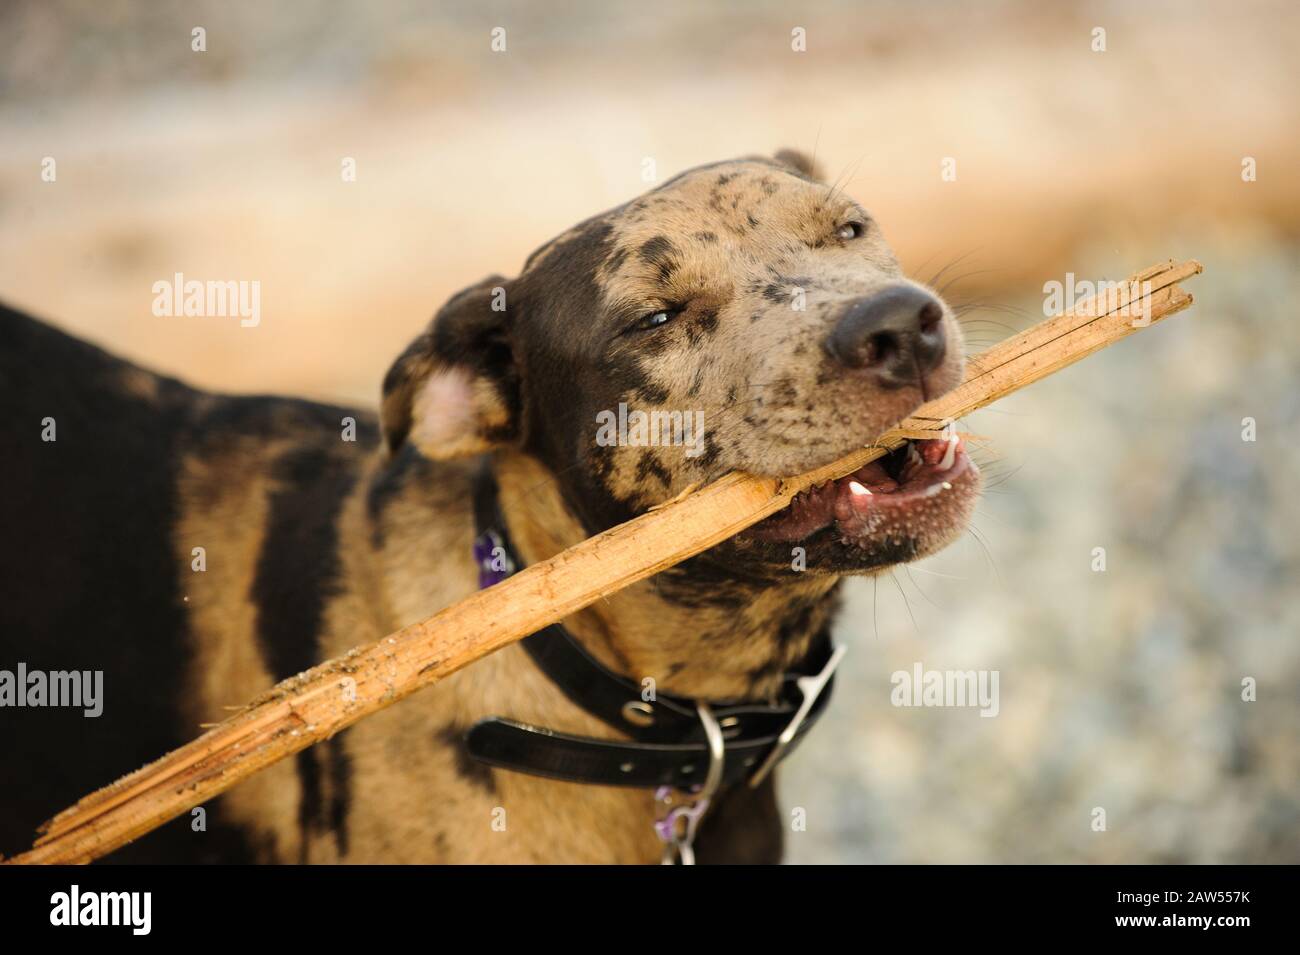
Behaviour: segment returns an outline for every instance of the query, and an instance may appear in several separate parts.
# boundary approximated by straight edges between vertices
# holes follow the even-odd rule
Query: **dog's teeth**
[[[951,468],[954,464],[957,445],[959,438],[954,432],[948,439],[948,443],[943,457],[936,468],[940,471],[945,471]]]
[[[909,465],[918,465],[923,464],[923,460],[916,448],[915,445],[909,442],[907,446],[908,452],[908,461]]]
[[[869,496],[873,494],[868,488],[856,481],[849,481],[849,488],[852,494],[860,496],[865,495]]]

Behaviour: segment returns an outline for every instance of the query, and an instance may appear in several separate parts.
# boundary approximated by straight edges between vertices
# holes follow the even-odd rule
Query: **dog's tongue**
[[[884,467],[881,459],[877,459],[864,466],[849,476],[850,490],[854,490],[853,483],[865,488],[874,493],[888,493],[898,489],[899,483],[889,475]]]

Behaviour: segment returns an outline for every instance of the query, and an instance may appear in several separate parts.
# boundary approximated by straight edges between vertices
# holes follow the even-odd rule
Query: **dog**
[[[963,378],[963,341],[954,313],[932,290],[905,277],[874,220],[797,152],[701,165],[567,231],[531,254],[517,278],[490,277],[452,297],[385,375],[378,415],[289,398],[213,395],[141,369],[7,307],[0,316],[0,393],[3,397],[0,667],[103,673],[102,715],[33,705],[0,707],[0,755],[6,768],[0,849],[11,854],[30,845],[36,825],[79,797],[175,747],[282,679],[430,615],[483,585],[474,546],[484,531],[474,505],[484,479],[517,563],[534,563],[731,471],[790,477],[858,449]],[[110,861],[649,863],[662,859],[666,837],[655,828],[664,792],[533,775],[474,757],[466,734],[490,717],[599,742],[627,738],[557,686],[535,657],[517,643],[265,771],[109,856]],[[962,532],[979,493],[980,474],[958,441],[917,442],[846,477],[803,492],[791,506],[722,544],[571,615],[563,628],[595,667],[679,699],[771,702],[831,622],[841,577],[871,573],[936,552]],[[757,786],[734,781],[714,790],[691,847],[699,862],[779,862],[783,827],[770,774]],[[680,440],[636,440],[653,414],[660,421],[701,422]]]

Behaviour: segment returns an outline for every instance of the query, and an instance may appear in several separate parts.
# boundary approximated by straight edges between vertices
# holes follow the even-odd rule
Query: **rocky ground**
[[[1193,308],[966,422],[989,439],[980,455],[991,484],[970,535],[923,565],[851,586],[840,637],[851,646],[830,716],[783,771],[782,800],[807,818],[789,840],[793,861],[1300,861],[1300,669],[1297,547],[1300,513],[1291,496],[1300,405],[1300,177],[1300,68],[1293,50],[1300,10],[1288,3],[881,3],[628,5],[495,3],[459,10],[415,0],[279,5],[243,0],[174,5],[18,0],[0,8],[0,296],[137,360],[210,388],[291,393],[374,405],[385,368],[452,292],[494,272],[513,273],[531,249],[580,219],[643,192],[647,158],[658,182],[693,164],[789,146],[808,150],[877,216],[908,270],[926,279],[947,265],[953,301],[984,304],[965,318],[975,349],[1041,317],[1044,281],[1116,279],[1169,256],[1202,259]],[[152,282],[175,274],[261,282],[261,324],[154,317]],[[891,706],[891,673],[924,667],[1000,671],[1000,713]],[[507,52],[489,50],[490,30],[507,28]],[[190,49],[193,27],[206,29],[206,52]],[[40,178],[45,157],[57,160],[57,181]],[[1241,700],[1245,678],[1257,680],[1256,702]],[[339,176],[347,157],[357,160],[355,183]],[[1256,420],[1256,441],[1242,441],[1243,418]],[[956,180],[939,177],[944,159],[955,159]]]

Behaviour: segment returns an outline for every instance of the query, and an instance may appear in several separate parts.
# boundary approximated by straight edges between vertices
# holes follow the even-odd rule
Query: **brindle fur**
[[[849,198],[819,182],[805,159],[789,153],[695,168],[632,202],[582,223],[534,253],[517,279],[490,278],[451,299],[386,376],[381,416],[284,398],[214,396],[144,371],[7,308],[0,315],[0,395],[3,399],[0,578],[0,667],[104,669],[106,703],[98,721],[56,710],[0,710],[0,763],[25,784],[5,786],[0,851],[29,845],[35,825],[77,797],[177,745],[276,681],[425,617],[476,590],[470,483],[483,455],[491,457],[509,530],[530,564],[733,468],[786,476],[829,462],[908,414],[925,396],[916,388],[882,391],[831,369],[820,343],[842,302],[904,279],[876,227],[850,244],[834,237],[845,217],[871,221]],[[184,816],[115,854],[117,860],[328,862],[656,862],[650,792],[570,784],[486,768],[466,757],[460,735],[478,719],[495,714],[593,737],[617,734],[570,704],[513,645],[302,754],[254,776],[209,806],[206,833]],[[937,549],[950,534],[922,528],[869,551],[827,538],[808,542],[808,573],[791,572],[789,549],[734,541],[597,603],[566,621],[574,635],[606,665],[680,695],[765,698],[833,612],[838,578]],[[771,784],[726,794],[701,830],[703,861],[777,861],[783,828]],[[703,409],[708,437],[704,454],[690,459],[681,447],[597,447],[594,415],[623,401],[636,409]],[[960,335],[949,315],[950,356],[936,378],[947,388],[960,376]],[[640,332],[635,319],[660,308],[680,310],[666,327]],[[40,420],[56,418],[57,442],[40,441]],[[343,417],[358,420],[357,442],[341,441]],[[192,548],[206,548],[207,571],[192,571]],[[794,287],[806,290],[807,310],[790,309]]]

